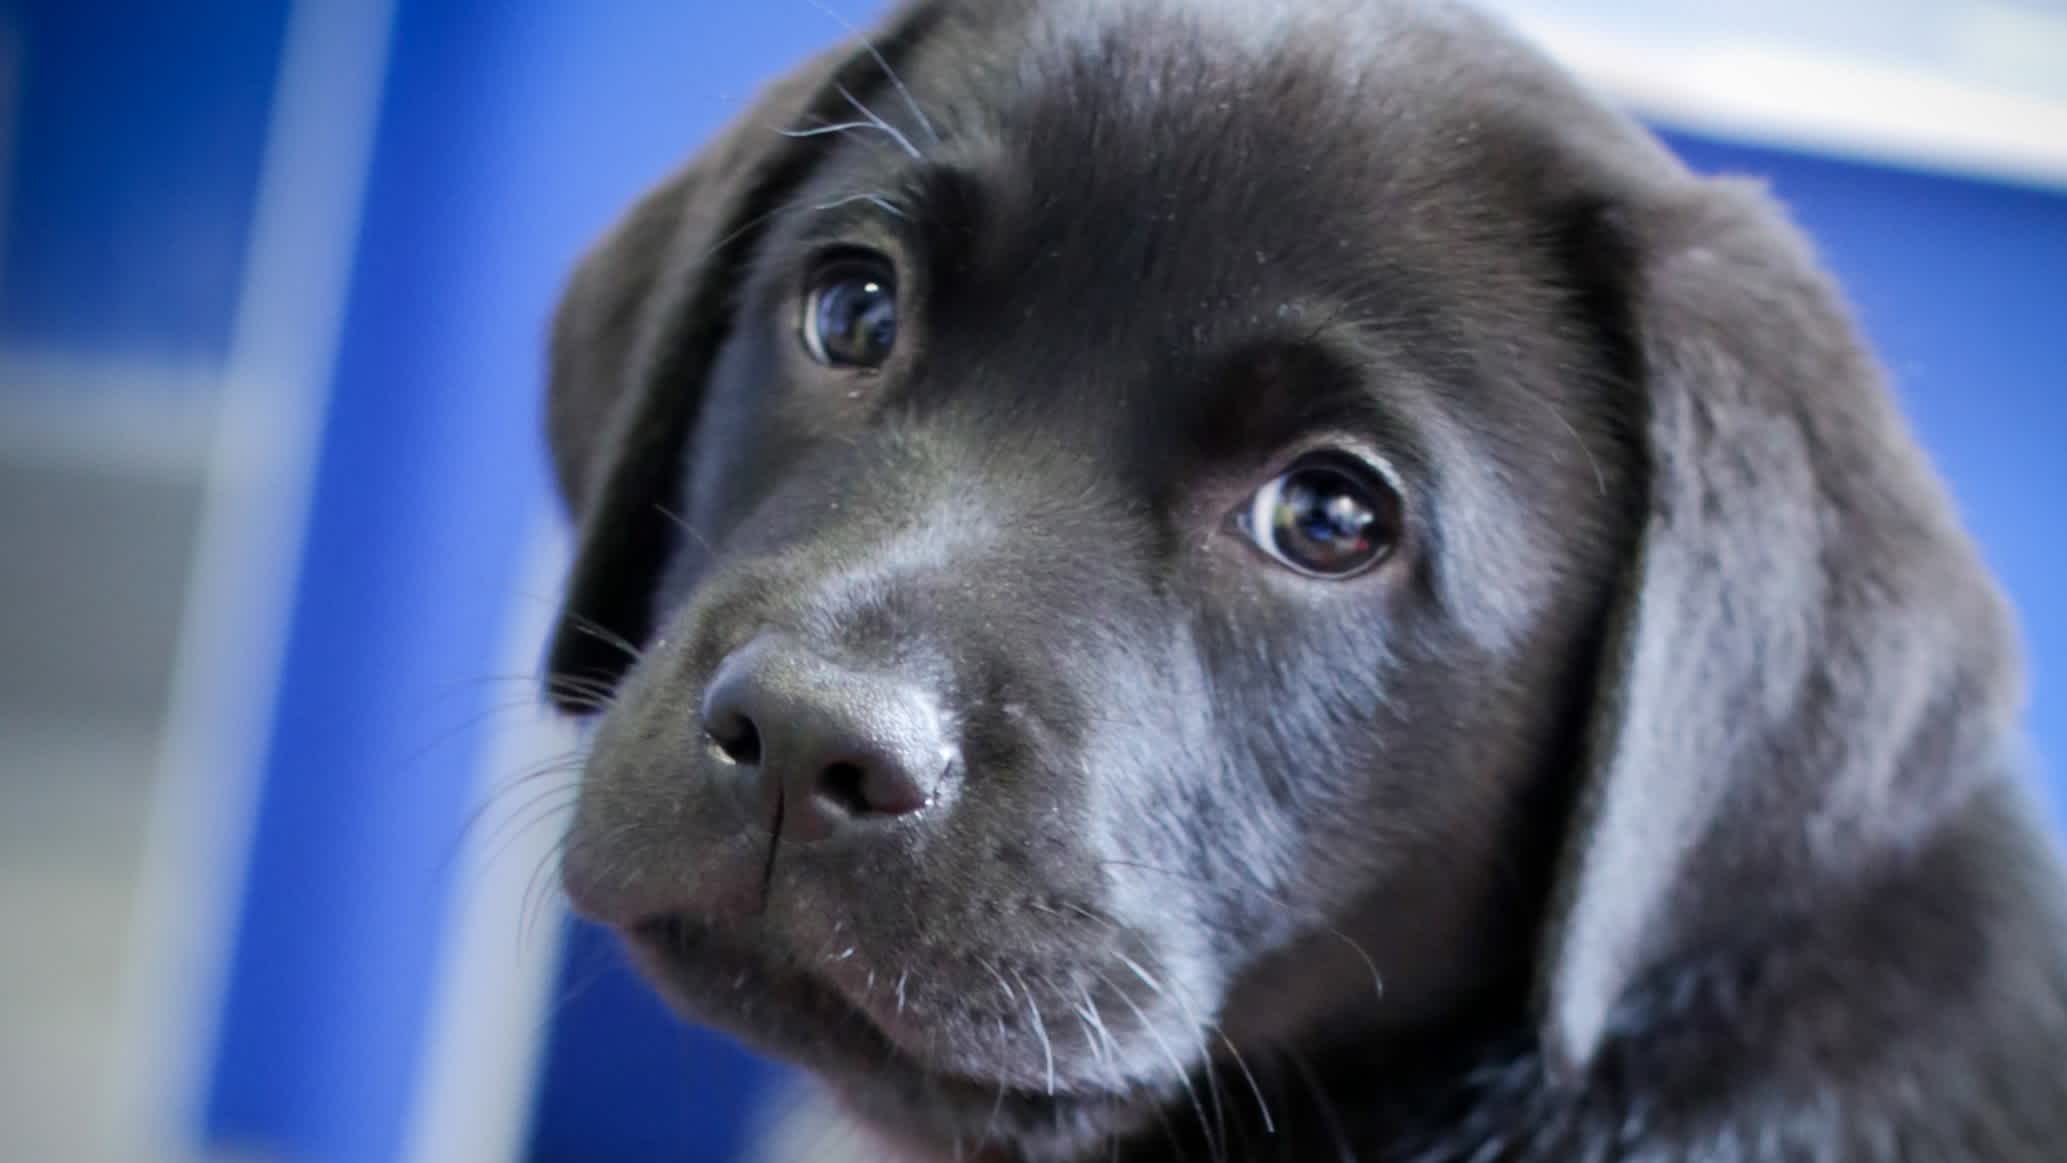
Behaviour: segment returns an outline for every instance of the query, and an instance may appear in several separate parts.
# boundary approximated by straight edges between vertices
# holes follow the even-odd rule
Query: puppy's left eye
[[[1236,516],[1245,535],[1270,557],[1297,572],[1313,577],[1337,579],[1360,574],[1387,557],[1400,535],[1403,507],[1399,494],[1376,468],[1351,454],[1329,451],[1310,454],[1258,490]]]
[[[850,254],[825,263],[813,276],[806,294],[802,318],[802,341],[808,353],[818,362],[833,368],[864,369],[878,368],[888,359],[894,347],[898,328],[898,308],[894,271],[887,260],[876,254]]]

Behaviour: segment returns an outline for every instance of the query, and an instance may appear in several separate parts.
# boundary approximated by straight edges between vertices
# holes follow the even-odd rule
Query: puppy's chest
[[[1266,1130],[1240,1084],[1221,1087],[1229,1122],[1204,1135],[1188,1112],[1170,1116],[1179,1129],[1159,1128],[1123,1156],[1132,1163],[1175,1163],[1180,1160],[1221,1159],[1233,1163],[1310,1163],[1350,1159],[1360,1163],[1606,1163],[1706,1159],[1746,1163],[1867,1158],[1896,1160],[1905,1156],[1860,1152],[1860,1143],[1878,1142],[1870,1128],[1834,1115],[1810,1100],[1778,1111],[1756,1102],[1674,1103],[1665,1094],[1707,1089],[1685,1076],[1664,1089],[1612,1083],[1572,1089],[1554,1083],[1533,1051],[1490,1058],[1460,1073],[1334,1075],[1324,1085],[1291,1071],[1263,1086],[1273,1116]]]
[[[1370,1163],[1582,1163],[1619,1158],[1642,1138],[1642,1118],[1609,1117],[1602,1104],[1579,1101],[1550,1087],[1534,1055],[1508,1055],[1465,1072],[1431,1071],[1414,1076],[1344,1069],[1321,1081],[1301,1064],[1268,1073],[1259,1093],[1245,1090],[1243,1080],[1219,1080],[1224,1105],[1207,1104],[1195,1111],[1180,1106],[1167,1124],[1143,1136],[1123,1155],[1131,1163],[1175,1163],[1179,1160],[1224,1159],[1232,1163],[1287,1163],[1342,1159]]]

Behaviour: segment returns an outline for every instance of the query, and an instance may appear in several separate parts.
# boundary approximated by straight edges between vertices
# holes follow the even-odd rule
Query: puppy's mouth
[[[699,1018],[724,1021],[728,1007],[744,1022],[778,1008],[808,1012],[824,1022],[812,1028],[816,1040],[852,1039],[855,1050],[880,1056],[895,1053],[915,1068],[953,1074],[928,1053],[929,1030],[909,1000],[910,973],[889,974],[865,967],[853,946],[823,956],[815,968],[770,950],[772,943],[729,934],[727,930],[686,914],[666,914],[635,924],[624,931],[643,967],[665,984],[690,994]],[[721,1012],[712,1013],[704,998],[715,1000]]]
[[[770,1055],[791,1059],[828,1054],[910,1057],[888,1034],[828,983],[796,968],[778,966],[744,942],[728,939],[722,932],[685,914],[663,914],[637,923],[622,930],[638,964],[673,1000],[701,1020],[717,1023]],[[791,1024],[809,1034],[809,1048],[788,1044]]]
[[[858,953],[842,959],[835,950],[825,972],[769,952],[760,942],[685,914],[660,915],[619,929],[638,967],[678,1012],[728,1033],[759,1054],[803,1068],[821,1078],[847,1106],[873,1124],[905,1127],[924,1136],[975,1143],[1054,1135],[1100,1135],[1137,1124],[1163,1097],[1162,1088],[1144,1080],[1115,1085],[1047,1069],[987,1060],[968,1048],[971,1033],[991,1023],[940,1008],[961,990],[938,982],[922,993],[920,975],[870,969]]]

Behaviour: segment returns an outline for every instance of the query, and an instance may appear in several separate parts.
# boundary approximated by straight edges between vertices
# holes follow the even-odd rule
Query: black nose
[[[936,706],[923,689],[893,677],[852,669],[818,655],[787,638],[765,635],[731,654],[717,669],[702,705],[702,726],[718,756],[753,794],[761,823],[787,840],[813,841],[855,824],[909,815],[926,807],[955,754]]]

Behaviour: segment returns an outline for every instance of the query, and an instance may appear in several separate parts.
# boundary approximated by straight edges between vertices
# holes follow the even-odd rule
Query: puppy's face
[[[1384,27],[1334,39],[1325,26],[1177,14],[1178,5],[1114,5],[1012,17],[946,18],[834,102],[848,128],[754,126],[786,154],[784,185],[723,277],[722,319],[687,440],[667,454],[668,561],[646,580],[651,629],[601,717],[566,858],[567,887],[580,910],[622,930],[647,973],[689,1014],[820,1073],[872,1121],[934,1144],[1004,1140],[1056,1156],[1141,1125],[1205,1063],[1349,1030],[1410,1032],[1504,997],[1526,964],[1609,582],[1627,555],[1632,463],[1614,328],[1600,317],[1578,216],[1532,141],[1469,101],[1414,85],[1402,64],[1428,45]]]

